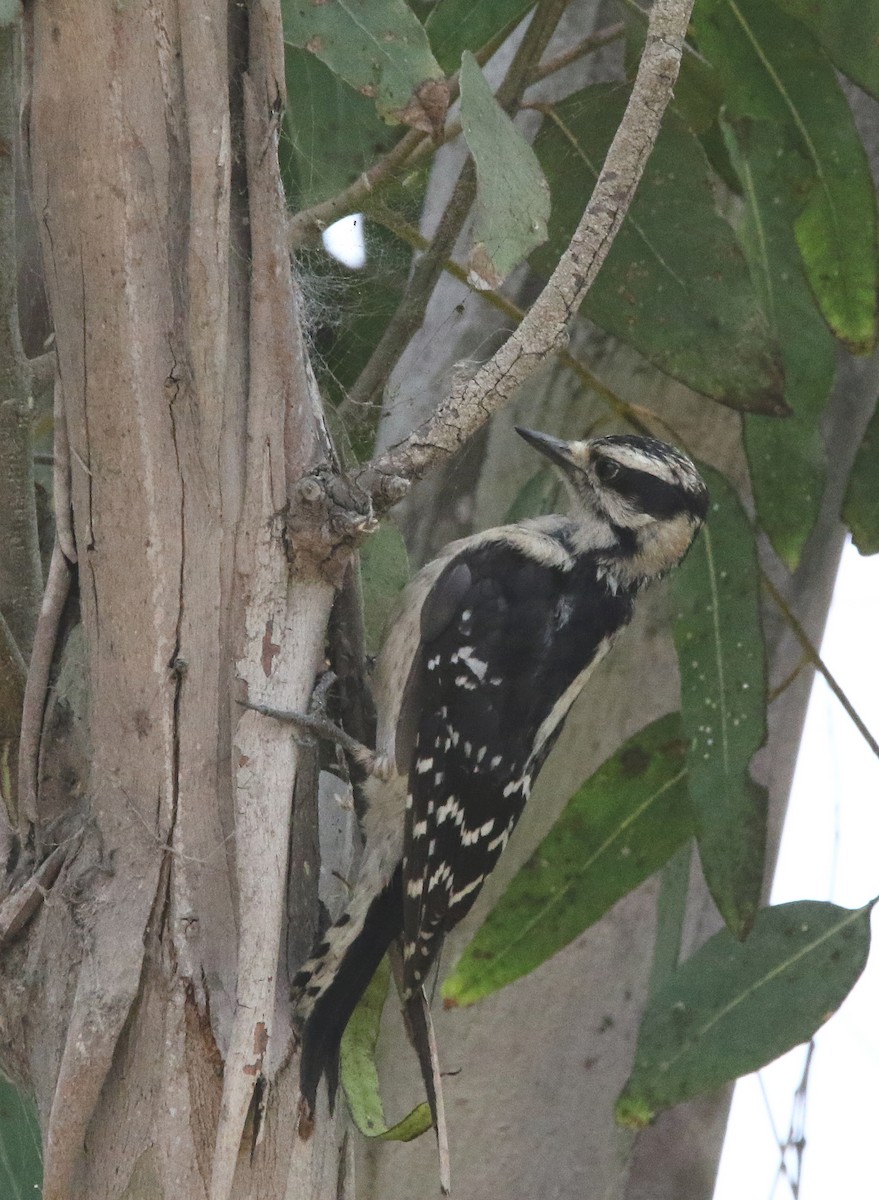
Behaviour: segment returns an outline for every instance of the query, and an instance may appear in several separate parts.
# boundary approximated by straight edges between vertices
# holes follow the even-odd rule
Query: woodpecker
[[[337,1082],[339,1042],[352,1012],[392,940],[402,940],[404,1003],[418,994],[438,954],[443,937],[468,913],[509,839],[543,765],[589,675],[630,620],[638,591],[682,561],[707,514],[708,490],[690,458],[659,440],[625,434],[571,442],[520,427],[517,432],[558,469],[570,497],[570,515],[545,516],[495,528],[451,543],[412,580],[377,662],[373,680],[378,721],[375,756],[370,756],[363,860],[349,905],[293,981],[294,1010],[302,1035],[300,1090],[306,1113],[312,1116],[321,1076],[327,1073],[331,1100]]]

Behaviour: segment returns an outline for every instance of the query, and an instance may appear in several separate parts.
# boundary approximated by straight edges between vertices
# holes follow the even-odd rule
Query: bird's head
[[[621,576],[645,581],[662,575],[682,560],[706,517],[709,498],[706,486],[691,459],[673,446],[655,439],[631,435],[615,435],[581,441],[567,441],[517,426],[520,435],[556,466],[572,499],[572,518],[583,526],[584,549],[607,550]]]

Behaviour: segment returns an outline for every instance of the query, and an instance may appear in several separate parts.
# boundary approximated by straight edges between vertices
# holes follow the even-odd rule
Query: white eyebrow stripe
[[[634,447],[623,445],[602,446],[597,447],[601,456],[617,462],[621,467],[649,474],[673,486],[680,486],[680,481],[671,463],[667,459],[656,457]]]

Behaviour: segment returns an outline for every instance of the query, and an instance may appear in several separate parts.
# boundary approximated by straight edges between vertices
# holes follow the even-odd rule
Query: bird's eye
[[[604,483],[608,483],[618,476],[620,469],[619,465],[613,460],[606,458],[599,458],[594,467],[595,473],[600,482]]]

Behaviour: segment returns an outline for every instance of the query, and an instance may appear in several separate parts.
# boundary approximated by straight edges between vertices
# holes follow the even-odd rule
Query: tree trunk
[[[344,1125],[326,1117],[308,1142],[295,1137],[297,1089],[282,950],[292,789],[299,749],[285,728],[240,706],[247,699],[286,708],[305,708],[322,656],[333,585],[300,559],[290,570],[284,516],[298,480],[328,449],[300,336],[275,149],[285,94],[279,5],[268,0],[232,7],[222,0],[115,3],[109,0],[36,0],[26,15],[26,131],[57,354],[60,406],[55,460],[70,467],[56,494],[60,543],[52,560],[57,597],[75,573],[81,612],[43,609],[36,644],[51,651],[60,632],[37,787],[32,789],[24,832],[30,856],[62,844],[65,863],[50,895],[24,937],[0,959],[4,1067],[35,1089],[45,1135],[46,1199],[338,1195],[349,1188]],[[299,860],[314,855],[316,814],[299,821]],[[36,778],[34,745],[22,758],[22,779]],[[41,713],[44,697],[31,679],[30,705]]]

